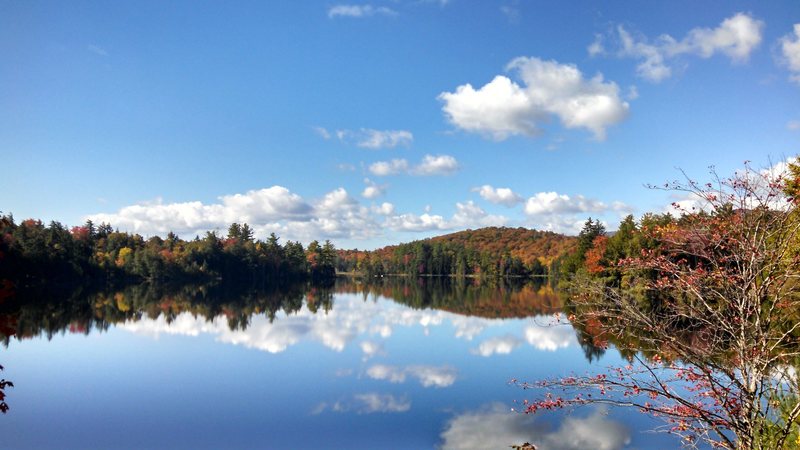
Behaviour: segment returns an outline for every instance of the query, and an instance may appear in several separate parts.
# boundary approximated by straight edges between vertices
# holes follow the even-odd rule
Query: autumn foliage
[[[692,196],[693,206],[685,207],[675,204],[678,217],[665,216],[639,224],[628,223],[627,237],[596,237],[585,255],[583,268],[574,272],[570,285],[570,319],[576,326],[610,338],[632,363],[597,374],[578,375],[520,384],[524,388],[544,389],[544,396],[524,403],[526,412],[598,403],[632,407],[666,422],[665,430],[680,436],[689,448],[703,442],[715,448],[742,449],[797,448],[800,413],[800,387],[796,374],[800,359],[800,218],[790,182],[800,170],[755,170],[746,164],[744,169],[725,179],[712,171],[712,182],[701,184],[689,179],[660,187]],[[628,249],[618,252],[620,244]]]

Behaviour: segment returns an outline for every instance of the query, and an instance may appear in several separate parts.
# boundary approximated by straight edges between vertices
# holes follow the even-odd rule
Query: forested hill
[[[547,231],[541,231],[523,228],[489,227],[476,230],[468,230],[403,244],[386,247],[372,251],[340,250],[338,255],[337,270],[347,272],[359,272],[366,275],[393,274],[422,275],[471,275],[506,276],[546,275],[553,261],[576,246],[576,238]]]

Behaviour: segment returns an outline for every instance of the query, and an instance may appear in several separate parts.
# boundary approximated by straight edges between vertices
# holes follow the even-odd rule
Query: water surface
[[[11,411],[0,418],[4,447],[17,449],[166,448],[264,448],[273,449],[328,448],[351,449],[507,448],[514,443],[533,442],[541,449],[640,449],[677,447],[677,441],[665,435],[647,432],[660,424],[631,411],[585,407],[569,412],[541,412],[531,416],[512,412],[515,403],[533,395],[507,383],[513,378],[529,380],[598,370],[624,362],[615,350],[602,351],[583,343],[570,325],[556,324],[560,298],[545,285],[483,286],[432,279],[416,280],[397,279],[369,286],[344,280],[329,288],[294,287],[268,291],[189,286],[174,289],[140,286],[117,292],[75,293],[68,299],[31,299],[1,320],[17,334],[7,339],[0,361],[6,368],[3,376],[17,385],[8,391]]]

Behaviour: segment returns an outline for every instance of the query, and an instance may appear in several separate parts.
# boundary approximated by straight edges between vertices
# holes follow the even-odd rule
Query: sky
[[[171,230],[188,239],[217,229],[223,235],[231,222],[248,222],[261,239],[273,231],[284,240],[331,240],[337,247],[370,249],[456,231],[491,226],[527,227],[576,235],[588,217],[599,219],[612,231],[624,215],[667,211],[680,195],[645,187],[682,178],[681,171],[698,180],[708,179],[710,166],[723,175],[735,173],[746,161],[763,168],[800,153],[800,2],[684,1],[659,2],[406,0],[359,2],[214,2],[210,1],[62,2],[0,1],[0,210],[18,219],[33,218],[78,226],[88,219],[147,236],[164,235]]]

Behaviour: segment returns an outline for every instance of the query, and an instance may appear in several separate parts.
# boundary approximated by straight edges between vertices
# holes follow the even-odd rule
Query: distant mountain
[[[557,233],[524,228],[488,227],[475,230],[467,230],[403,244],[389,246],[372,251],[340,250],[337,268],[341,271],[350,271],[374,274],[392,273],[414,275],[479,275],[508,276],[545,274],[552,261],[575,247],[577,239]]]

